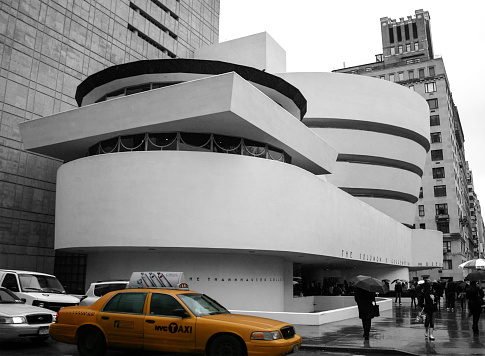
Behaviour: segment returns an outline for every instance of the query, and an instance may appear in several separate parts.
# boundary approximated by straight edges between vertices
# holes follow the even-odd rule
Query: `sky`
[[[330,72],[335,69],[375,62],[375,54],[382,53],[380,18],[387,17],[397,20],[415,15],[415,10],[422,9],[429,12],[434,53],[443,58],[454,102],[458,110],[465,137],[465,156],[473,173],[475,191],[485,212],[485,138],[485,111],[478,108],[485,103],[485,19],[485,0],[465,0],[461,2],[449,0],[394,1],[384,0],[349,0],[345,1],[331,0],[221,0],[219,38],[220,43],[226,41],[266,31],[286,52],[287,72]]]

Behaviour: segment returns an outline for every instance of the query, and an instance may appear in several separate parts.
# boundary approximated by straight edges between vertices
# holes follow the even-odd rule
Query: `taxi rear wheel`
[[[98,330],[94,328],[88,328],[81,331],[78,340],[77,346],[79,353],[83,356],[101,356],[105,354],[107,349],[105,340],[103,334]]]
[[[241,344],[236,338],[230,335],[223,335],[217,337],[210,345],[208,356],[241,356],[246,355]]]

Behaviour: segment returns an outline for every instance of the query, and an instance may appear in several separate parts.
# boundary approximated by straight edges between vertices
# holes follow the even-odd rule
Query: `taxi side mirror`
[[[185,318],[190,317],[189,313],[184,309],[175,309],[174,312],[174,316],[181,317],[181,318]]]

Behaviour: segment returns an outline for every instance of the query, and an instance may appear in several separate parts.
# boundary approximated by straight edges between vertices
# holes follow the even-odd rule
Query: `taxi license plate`
[[[38,334],[41,335],[49,335],[49,327],[40,327],[38,331]]]

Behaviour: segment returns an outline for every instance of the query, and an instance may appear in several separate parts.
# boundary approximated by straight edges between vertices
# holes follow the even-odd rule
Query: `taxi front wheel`
[[[78,340],[77,346],[79,353],[83,356],[101,356],[105,354],[107,349],[105,340],[103,334],[98,330],[94,328],[88,328],[81,331]]]
[[[208,356],[242,356],[246,355],[240,342],[234,337],[230,335],[223,335],[218,337],[210,344]]]

